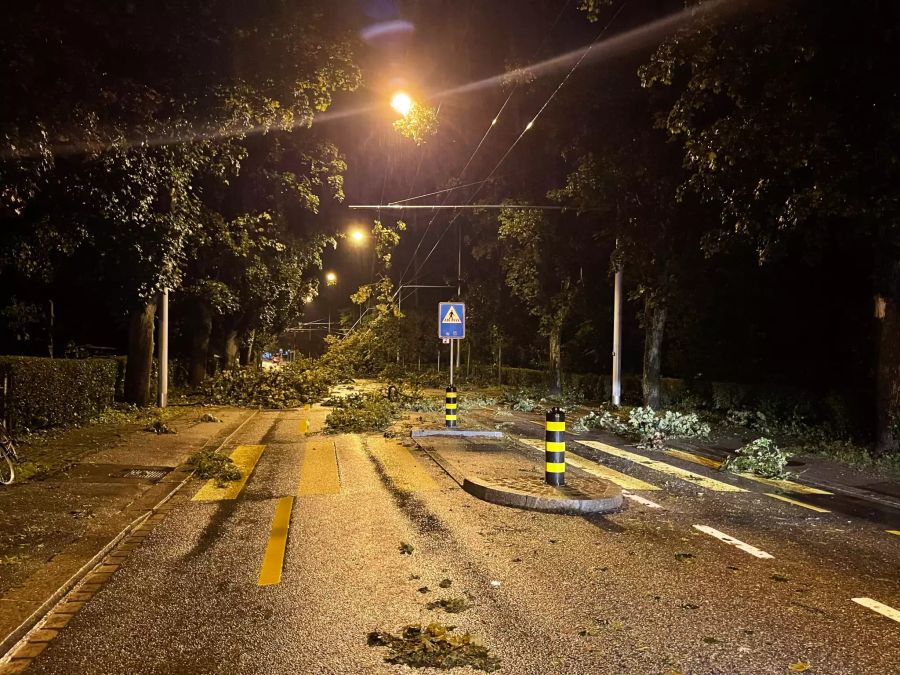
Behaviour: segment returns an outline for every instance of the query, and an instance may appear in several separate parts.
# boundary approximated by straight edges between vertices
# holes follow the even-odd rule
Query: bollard
[[[558,407],[554,407],[546,413],[545,434],[545,480],[548,485],[557,486],[565,485],[565,412]]]
[[[457,426],[457,395],[456,388],[452,385],[447,387],[446,391],[445,406],[445,426],[449,428]]]

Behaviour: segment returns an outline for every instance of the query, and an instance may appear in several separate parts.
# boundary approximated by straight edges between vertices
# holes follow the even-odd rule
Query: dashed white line
[[[645,506],[649,508],[658,509],[662,509],[662,506],[650,500],[638,495],[633,494],[625,490],[622,491],[623,496],[627,498]]]
[[[897,610],[889,606],[867,597],[861,597],[859,598],[852,598],[852,601],[857,603],[874,611],[897,622],[900,622],[900,611]]]
[[[714,528],[708,526],[694,524],[694,528],[718,539],[758,558],[767,559],[772,559],[774,556],[751,545],[734,538]]]

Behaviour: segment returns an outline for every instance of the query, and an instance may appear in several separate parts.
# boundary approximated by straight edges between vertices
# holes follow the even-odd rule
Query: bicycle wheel
[[[12,458],[4,451],[0,450],[3,458],[0,462],[0,484],[3,484],[7,485],[12,483],[15,476]]]

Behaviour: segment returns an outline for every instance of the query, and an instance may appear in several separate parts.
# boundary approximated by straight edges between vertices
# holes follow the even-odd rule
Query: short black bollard
[[[457,427],[457,395],[456,388],[452,385],[447,387],[446,391],[445,406],[445,427]]]
[[[562,409],[555,407],[546,413],[545,434],[545,480],[548,485],[559,486],[565,485],[565,414]]]

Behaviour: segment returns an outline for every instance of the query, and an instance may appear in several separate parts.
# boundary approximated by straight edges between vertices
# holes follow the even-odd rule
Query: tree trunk
[[[225,358],[224,369],[235,369],[239,367],[239,354],[238,333],[236,329],[228,329],[225,334],[225,344],[224,352]]]
[[[875,317],[878,323],[878,346],[876,380],[876,441],[872,452],[878,458],[898,451],[898,439],[895,433],[896,416],[900,410],[900,313],[895,299],[878,296],[875,300]]]
[[[189,385],[194,388],[199,387],[207,377],[210,337],[212,329],[211,317],[206,307],[198,307],[192,332],[189,374]]]
[[[561,324],[556,324],[551,329],[549,337],[549,367],[551,378],[550,394],[554,396],[559,396],[562,394],[561,371],[561,334],[562,328]]]
[[[644,405],[654,409],[660,409],[660,400],[661,351],[667,314],[666,303],[653,294],[649,294],[645,300],[644,324],[645,330],[642,388]]]
[[[255,330],[251,330],[247,336],[247,342],[242,358],[242,365],[247,366],[253,364],[253,352],[255,337]]]
[[[146,303],[132,310],[129,316],[129,328],[128,349],[124,385],[124,396],[126,401],[142,407],[150,405],[150,384],[152,367],[154,343],[154,321],[156,310],[156,303],[155,298],[152,302]]]

